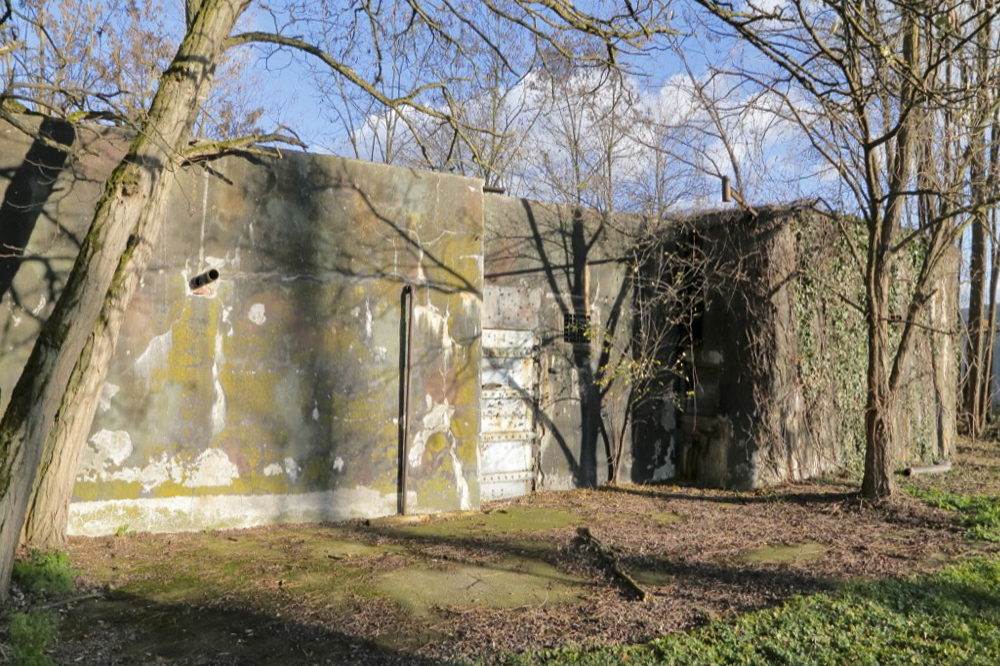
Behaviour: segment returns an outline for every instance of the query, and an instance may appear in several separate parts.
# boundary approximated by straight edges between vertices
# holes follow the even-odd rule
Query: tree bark
[[[65,548],[68,511],[79,461],[93,422],[125,312],[151,254],[154,229],[158,230],[172,179],[167,175],[157,179],[133,236],[139,241],[123,256],[107,293],[100,315],[81,353],[62,398],[55,422],[45,442],[25,516],[21,543],[32,549],[50,550]]]
[[[982,214],[976,214],[972,226],[972,233],[970,267],[970,290],[967,326],[968,334],[967,363],[966,380],[963,393],[963,424],[970,436],[976,437],[980,428],[980,392],[983,387],[985,322],[984,299],[986,276],[986,244],[985,221]]]
[[[984,428],[988,425],[992,410],[994,393],[993,386],[993,371],[996,340],[997,290],[1000,285],[1000,272],[995,267],[1000,266],[1000,242],[997,238],[998,227],[997,220],[997,211],[994,207],[990,212],[991,221],[990,242],[992,246],[990,276],[988,294],[987,321],[985,329],[984,350],[984,368],[981,392],[981,408],[982,424]],[[995,122],[994,129],[998,128]]]
[[[90,228],[56,309],[44,326],[24,370],[12,394],[10,404],[0,424],[0,601],[7,598],[13,561],[40,463],[46,461],[37,496],[31,501],[35,515],[47,511],[45,496],[68,498],[75,478],[75,464],[96,410],[108,360],[115,346],[122,318],[151,252],[151,243],[162,223],[161,209],[170,184],[169,174],[180,163],[195,117],[210,88],[215,65],[231,30],[250,0],[203,0],[168,70],[164,73],[140,134],[109,179]]]
[[[894,490],[892,470],[892,454],[894,439],[892,400],[893,390],[891,385],[889,368],[891,355],[888,324],[889,318],[889,271],[886,265],[886,253],[878,247],[880,234],[873,234],[869,241],[874,247],[870,250],[867,299],[868,352],[866,422],[866,453],[861,493],[865,498],[874,499],[888,497]],[[889,222],[882,220],[883,226]]]

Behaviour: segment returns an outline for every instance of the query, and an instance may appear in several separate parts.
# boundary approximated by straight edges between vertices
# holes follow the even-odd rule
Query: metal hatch
[[[483,329],[481,379],[482,383],[481,404],[482,424],[481,435],[480,483],[482,500],[491,500],[515,497],[528,494],[534,489],[536,472],[535,417],[537,391],[536,360],[537,343],[533,331],[498,329]]]

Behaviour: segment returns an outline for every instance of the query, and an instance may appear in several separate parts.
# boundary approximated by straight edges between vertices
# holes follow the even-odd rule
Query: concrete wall
[[[125,149],[120,132],[104,128],[78,125],[57,121],[22,118],[22,122],[38,127],[51,140],[75,147],[70,154],[48,148],[41,142],[34,142],[10,125],[0,122],[0,299],[0,406],[5,410],[10,391],[29,355],[41,324],[50,313],[75,258],[107,176],[123,155]]]
[[[481,183],[464,178],[293,153],[279,159],[230,157],[180,172],[157,249],[128,313],[90,440],[81,459],[70,519],[73,534],[105,534],[127,523],[132,529],[181,530],[393,514],[397,511],[401,354],[405,341],[403,285],[412,285],[414,302],[407,507],[414,512],[478,508],[479,351],[482,280],[483,217]],[[58,290],[99,188],[78,189],[60,180],[51,191],[73,200],[73,207],[51,197],[31,236],[29,254],[56,258],[25,259],[14,290],[5,299],[3,393],[17,377],[13,371],[37,330],[33,311],[43,317]],[[96,185],[113,161],[105,158],[94,171],[84,151],[74,157]],[[189,285],[193,277],[215,270],[219,279],[196,290]],[[5,156],[16,140],[26,153],[31,147],[5,128]],[[34,266],[48,266],[57,278],[47,282]]]

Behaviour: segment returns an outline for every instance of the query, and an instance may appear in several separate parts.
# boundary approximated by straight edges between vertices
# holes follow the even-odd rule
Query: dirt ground
[[[137,535],[71,540],[70,559],[79,572],[79,590],[72,600],[20,600],[53,609],[63,617],[53,656],[59,664],[452,664],[465,658],[498,663],[505,653],[570,644],[636,642],[837,585],[844,581],[906,575],[937,567],[985,548],[965,540],[952,515],[901,494],[877,506],[857,500],[856,485],[834,479],[754,493],[705,491],[673,486],[622,486],[590,491],[548,492],[490,506],[482,513],[424,519],[385,519],[334,525],[309,525],[173,535]],[[912,483],[960,492],[1000,492],[1000,444],[963,444],[956,469],[947,474],[916,478]],[[587,527],[592,539],[581,537],[580,527]]]

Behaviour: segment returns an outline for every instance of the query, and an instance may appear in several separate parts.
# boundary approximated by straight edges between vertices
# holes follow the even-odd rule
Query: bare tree
[[[32,31],[36,39],[22,41],[13,52],[10,76],[4,95],[22,102],[35,112],[74,119],[102,120],[137,128],[153,99],[161,73],[166,69],[182,35],[168,23],[162,2],[155,0],[66,0],[56,3],[45,0],[27,0],[18,11],[12,13],[12,22],[23,32]],[[227,139],[250,134],[257,130],[256,123],[265,110],[248,69],[250,64],[246,53],[226,52],[219,63],[215,86],[202,108],[196,126],[196,135]]]
[[[764,8],[752,2],[738,9],[730,3],[696,0],[728,33],[754,47],[760,59],[746,62],[741,74],[784,102],[780,111],[836,175],[849,198],[845,206],[862,217],[868,230],[865,246],[852,244],[852,251],[865,283],[864,313],[868,335],[868,351],[865,467],[861,493],[870,498],[885,497],[894,491],[892,460],[897,444],[893,416],[914,335],[932,292],[937,270],[976,207],[963,184],[929,174],[929,165],[945,162],[945,152],[958,144],[967,145],[974,127],[948,112],[954,108],[967,108],[978,86],[955,78],[951,67],[964,59],[986,19],[995,15],[992,8],[913,1],[849,0],[845,2],[793,0]],[[896,284],[899,266],[918,247],[919,261],[909,284]],[[967,172],[974,151],[965,151],[954,157],[954,172]],[[929,204],[923,220],[916,213],[921,199]]]
[[[459,62],[450,75],[455,85],[442,100],[462,122],[475,129],[468,134],[468,143],[460,142],[457,134],[445,124],[435,122],[427,134],[429,138],[426,164],[431,167],[482,178],[487,188],[504,188],[515,194],[524,186],[514,175],[525,158],[525,148],[535,135],[534,129],[543,110],[525,94],[525,79],[533,75],[534,55],[534,40],[495,18],[484,17],[479,28],[489,34],[491,42],[508,44],[508,48],[502,53],[482,45],[472,53],[469,60]]]

